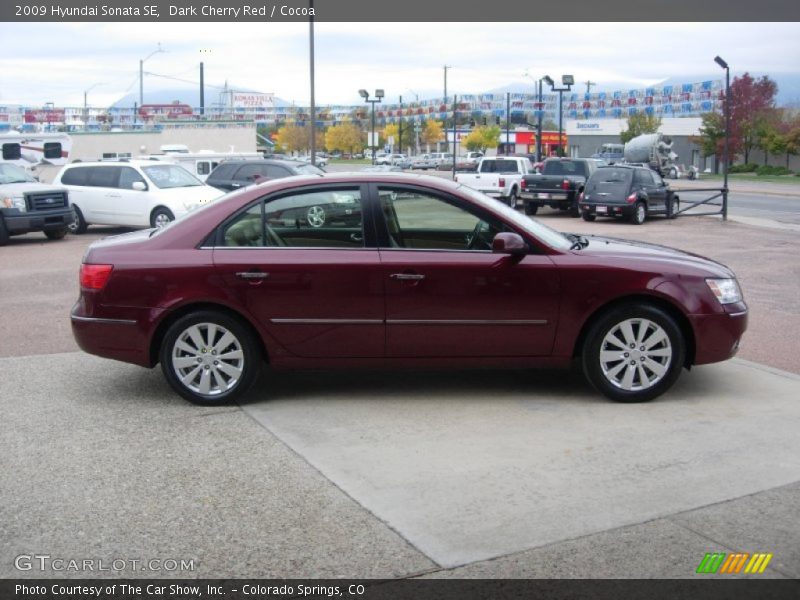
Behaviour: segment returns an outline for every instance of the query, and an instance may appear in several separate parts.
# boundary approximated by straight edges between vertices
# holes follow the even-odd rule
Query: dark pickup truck
[[[541,173],[524,175],[519,196],[523,199],[526,214],[535,215],[540,206],[549,206],[553,208],[568,211],[571,216],[576,217],[580,216],[578,204],[578,198],[583,189],[587,178],[604,162],[593,159],[566,158],[549,158],[544,161]]]

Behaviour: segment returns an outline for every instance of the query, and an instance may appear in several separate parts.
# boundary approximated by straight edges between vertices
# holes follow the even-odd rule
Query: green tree
[[[725,121],[723,115],[715,112],[701,114],[702,125],[699,129],[700,137],[691,137],[690,141],[699,145],[701,152],[704,157],[715,156],[715,172],[719,172],[719,166],[722,160],[724,153],[725,127]]]
[[[489,148],[495,148],[499,145],[500,129],[497,125],[491,126],[479,126],[472,130],[468,136],[460,142],[468,151],[479,151],[484,152]]]
[[[661,117],[642,112],[638,112],[629,116],[627,120],[627,129],[620,134],[620,139],[622,143],[626,143],[635,137],[644,134],[657,133],[662,123]]]

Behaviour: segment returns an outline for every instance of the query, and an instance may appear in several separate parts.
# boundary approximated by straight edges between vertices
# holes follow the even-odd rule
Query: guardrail
[[[681,216],[710,216],[721,215],[723,220],[727,220],[727,202],[729,189],[724,187],[722,188],[685,188],[672,191],[679,193],[680,199],[680,207],[678,211],[673,213],[671,201],[667,203],[666,210],[667,217],[670,218]],[[684,193],[705,193],[715,192],[714,194],[705,199],[692,202],[688,202],[684,200]],[[699,206],[710,206],[721,207],[717,210],[706,212],[687,212]],[[715,202],[718,198],[720,202]]]

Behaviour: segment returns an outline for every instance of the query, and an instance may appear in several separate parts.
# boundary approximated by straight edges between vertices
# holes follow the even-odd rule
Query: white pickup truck
[[[516,207],[522,179],[525,175],[533,173],[533,167],[528,157],[502,156],[483,157],[478,164],[476,172],[472,173],[456,173],[455,181],[508,203],[512,207]]]

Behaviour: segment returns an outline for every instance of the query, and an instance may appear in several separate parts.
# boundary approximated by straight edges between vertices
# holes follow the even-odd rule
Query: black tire
[[[649,401],[664,393],[672,386],[679,376],[686,356],[686,342],[676,322],[668,313],[657,307],[645,303],[637,302],[616,307],[599,316],[588,331],[582,351],[582,365],[585,376],[595,389],[614,401],[630,403]],[[630,325],[630,335],[624,333],[626,325]],[[619,343],[608,342],[612,334]],[[619,358],[612,356],[619,351]]]
[[[596,215],[591,213],[587,211],[583,211],[581,215],[583,220],[588,222],[592,222],[596,220]]]
[[[88,224],[85,220],[79,207],[75,205],[72,206],[75,215],[75,219],[73,223],[67,227],[69,231],[74,234],[83,234],[87,232]]]
[[[516,209],[517,201],[517,191],[515,187],[513,187],[510,194],[508,198],[508,203],[511,208]]]
[[[165,335],[159,353],[162,370],[170,386],[181,396],[193,403],[206,406],[215,406],[232,402],[248,391],[256,381],[262,365],[260,346],[251,331],[236,318],[219,312],[203,310],[185,315],[170,326]],[[234,353],[242,355],[221,360],[217,357]],[[199,348],[192,335],[199,335],[203,347]],[[209,388],[203,393],[204,377]],[[209,338],[212,334],[212,326],[216,332],[208,344]],[[186,348],[195,348],[196,352],[188,352]]]
[[[539,206],[538,204],[530,203],[526,203],[525,206],[525,214],[529,216],[533,216],[537,214]]]
[[[644,223],[647,215],[647,211],[645,203],[641,201],[637,201],[634,207],[630,217],[630,222],[636,225],[640,225]]]
[[[46,237],[50,240],[60,240],[64,238],[68,231],[67,227],[62,229],[54,230],[48,230],[44,232]]]
[[[175,219],[174,214],[168,209],[164,207],[156,207],[151,214],[150,221],[151,227],[158,228],[166,226]]]
[[[678,196],[673,196],[670,201],[672,205],[670,218],[676,218],[677,214],[680,209],[680,202]]]
[[[0,246],[4,246],[8,244],[9,240],[9,235],[5,225],[3,217],[0,214]]]

